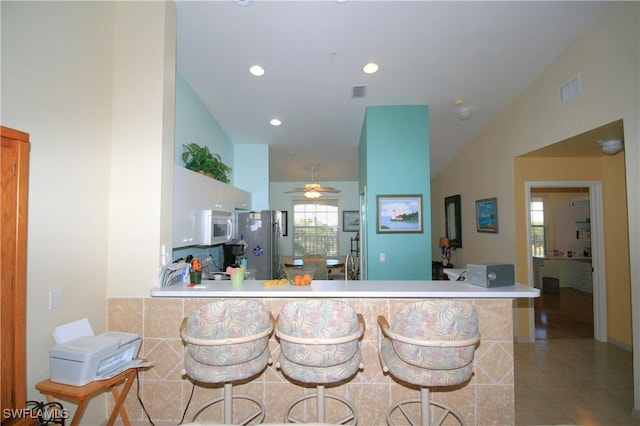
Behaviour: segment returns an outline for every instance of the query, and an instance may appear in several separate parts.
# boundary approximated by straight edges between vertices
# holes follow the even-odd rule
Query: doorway
[[[527,205],[530,206],[534,197],[533,193],[545,188],[556,191],[564,188],[569,189],[586,188],[589,202],[589,220],[591,247],[590,245],[592,293],[591,301],[588,297],[576,298],[585,295],[573,294],[571,289],[564,291],[560,286],[558,296],[549,296],[546,300],[549,304],[540,305],[546,301],[538,300],[538,311],[534,308],[534,336],[538,335],[538,323],[549,319],[542,315],[555,315],[555,321],[563,321],[563,327],[568,327],[566,321],[570,321],[572,316],[568,314],[570,310],[574,311],[576,321],[579,317],[584,321],[584,312],[578,313],[580,307],[575,304],[583,304],[591,302],[592,310],[593,338],[602,342],[607,342],[606,303],[604,249],[602,208],[602,181],[551,181],[547,182],[526,182]],[[529,282],[535,282],[534,273],[534,254],[532,248],[531,234],[529,231],[528,236]],[[530,209],[527,209],[527,229],[531,229],[532,222]],[[564,262],[577,262],[561,255],[560,253],[553,253]],[[566,294],[565,302],[563,305],[561,297],[562,293]],[[573,300],[569,299],[573,295]],[[580,333],[585,334],[584,330]]]

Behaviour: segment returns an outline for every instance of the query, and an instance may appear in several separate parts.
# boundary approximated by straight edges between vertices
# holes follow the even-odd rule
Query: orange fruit
[[[301,285],[302,283],[302,275],[295,275],[294,278],[294,284],[297,285]]]
[[[305,273],[302,278],[302,282],[307,285],[311,283],[312,279],[311,275],[307,273]]]

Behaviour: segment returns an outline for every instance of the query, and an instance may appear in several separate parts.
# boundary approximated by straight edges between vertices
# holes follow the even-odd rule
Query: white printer
[[[64,342],[50,348],[50,373],[52,381],[77,386],[81,386],[95,380],[108,379],[133,366],[141,344],[141,339],[139,335],[131,333],[112,331],[97,335],[88,335]]]

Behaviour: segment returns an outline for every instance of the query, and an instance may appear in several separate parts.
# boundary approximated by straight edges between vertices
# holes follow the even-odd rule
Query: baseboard
[[[517,343],[535,343],[535,338],[531,336],[514,336],[514,342]]]
[[[617,339],[608,338],[606,342],[615,346],[630,352],[632,352],[633,348],[629,345],[616,340]]]

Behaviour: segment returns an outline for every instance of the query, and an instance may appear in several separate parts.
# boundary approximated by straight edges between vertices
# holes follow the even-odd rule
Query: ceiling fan
[[[306,198],[310,198],[313,199],[318,198],[324,193],[338,193],[341,191],[332,187],[324,186],[314,182],[314,176],[313,174],[314,170],[314,166],[311,166],[311,182],[304,185],[304,187],[293,188],[291,191],[287,191],[284,193],[291,193],[302,192]]]

